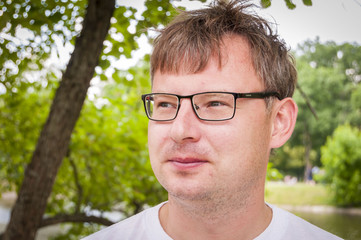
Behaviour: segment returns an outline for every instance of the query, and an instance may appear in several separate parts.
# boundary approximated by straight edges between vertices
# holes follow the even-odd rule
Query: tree
[[[76,42],[76,46],[56,94],[46,123],[42,131],[30,163],[27,167],[22,185],[19,191],[17,200],[11,214],[11,218],[3,237],[3,239],[33,239],[40,224],[46,207],[47,200],[51,192],[53,184],[59,168],[67,150],[71,134],[80,113],[91,80],[94,74],[95,65],[96,66],[103,47],[103,42],[107,34],[110,24],[110,18],[112,17],[115,5],[115,0],[101,1],[96,1],[90,0],[88,4],[87,11],[84,21],[82,32]],[[94,51],[87,51],[91,49]]]
[[[147,118],[144,114],[143,106],[139,96],[143,93],[150,90],[149,73],[144,67],[137,66],[118,76],[115,83],[111,81],[105,85],[101,94],[94,101],[87,101],[73,133],[67,156],[64,160],[55,183],[53,191],[48,202],[47,213],[48,218],[43,221],[64,220],[66,216],[69,221],[82,215],[82,222],[91,222],[96,224],[73,224],[69,230],[74,234],[86,235],[99,228],[98,224],[108,225],[123,218],[136,214],[148,205],[153,205],[166,200],[166,193],[156,180],[148,160],[147,143]],[[118,213],[118,217],[114,220],[106,216],[106,212]],[[129,74],[133,74],[135,81],[129,81]],[[98,216],[97,221],[93,220],[94,216]],[[69,239],[69,235],[66,235],[65,239]],[[99,212],[99,215],[90,212]]]
[[[324,178],[330,185],[331,190],[334,192],[334,200],[337,205],[350,207],[361,206],[361,132],[358,128],[352,127],[349,125],[342,125],[337,128],[331,137],[328,138],[326,144],[321,148],[322,154],[321,160],[324,166],[325,174]]]
[[[308,41],[298,47],[297,66],[299,78],[299,87],[295,93],[294,97],[299,107],[299,114],[294,133],[288,145],[278,151],[281,153],[274,158],[275,167],[291,172],[301,178],[308,179],[313,165],[320,166],[320,149],[325,143],[327,138],[339,125],[349,121],[350,117],[354,115],[353,120],[357,119],[355,112],[351,107],[351,97],[354,93],[358,83],[357,79],[360,77],[360,69],[358,65],[361,47],[355,44],[346,43],[341,45],[331,42],[321,43],[317,39],[313,41]],[[314,112],[310,111],[309,105],[311,105]],[[298,164],[303,161],[302,165]]]
[[[56,239],[79,239],[79,235],[87,235],[99,229],[99,225],[109,225],[122,218],[133,215],[142,210],[145,205],[153,205],[166,199],[166,193],[157,182],[152,172],[148,159],[148,154],[146,149],[147,119],[139,96],[143,93],[150,91],[149,72],[140,62],[137,67],[118,73],[116,78],[107,82],[100,93],[86,101],[73,133],[67,154],[60,168],[50,196],[47,202],[46,216],[43,220],[40,227],[67,222],[88,222],[97,224],[75,224],[67,225],[66,231]],[[5,127],[10,133],[3,139],[10,139],[9,143],[4,146],[0,144],[0,151],[6,151],[12,143],[17,142],[18,147],[14,148],[14,152],[8,153],[9,159],[5,160],[14,163],[5,165],[1,170],[12,172],[6,176],[8,180],[12,176],[17,180],[21,174],[14,167],[30,154],[21,149],[21,145],[30,145],[30,150],[37,137],[36,130],[41,128],[38,118],[28,118],[29,110],[34,117],[42,114],[45,120],[47,104],[39,108],[37,104],[46,102],[49,97],[48,90],[39,89],[38,91],[22,99],[22,104],[6,115],[12,117]],[[107,218],[107,212],[118,213],[117,218]],[[20,128],[24,133],[19,133],[16,128],[26,122],[26,128]],[[9,109],[5,107],[0,109],[0,114]],[[16,138],[12,141],[11,136],[16,134]],[[13,122],[20,122],[14,126]],[[14,158],[20,160],[15,163]],[[27,122],[30,119],[36,121]],[[130,80],[131,76],[135,80]]]
[[[352,112],[349,117],[349,122],[351,126],[354,126],[359,128],[360,130],[361,128],[361,84],[358,84],[352,92],[351,97],[351,102]]]
[[[295,94],[295,98],[300,109],[300,113],[298,117],[298,122],[295,131],[296,136],[293,140],[303,145],[304,149],[304,153],[303,157],[304,161],[304,180],[310,179],[309,175],[313,165],[317,165],[317,155],[311,161],[311,152],[313,151],[317,154],[319,159],[319,149],[324,143],[327,136],[331,134],[338,124],[344,122],[343,118],[350,110],[347,105],[349,99],[344,99],[344,96],[348,94],[347,87],[344,87],[343,76],[335,69],[320,67],[314,70],[308,63],[299,70],[300,79],[299,83],[307,94],[317,113],[318,118],[316,119],[309,110],[306,105],[306,103],[299,93]]]
[[[48,197],[50,193],[59,168],[64,157],[69,151],[68,145],[72,130],[80,113],[90,81],[94,74],[94,69],[97,65],[101,66],[99,73],[102,79],[106,78],[105,69],[109,67],[111,59],[116,59],[123,55],[129,57],[132,49],[137,48],[136,38],[142,34],[144,28],[163,22],[175,11],[169,1],[162,2],[151,0],[144,2],[147,8],[138,20],[135,16],[136,11],[134,8],[115,5],[115,1],[88,1],[85,19],[81,17],[86,5],[85,1],[64,1],[59,2],[31,1],[22,2],[14,1],[0,2],[2,18],[0,22],[1,35],[7,37],[1,41],[0,51],[10,58],[1,60],[4,67],[1,72],[1,86],[7,94],[17,95],[19,86],[24,86],[22,76],[30,70],[41,69],[52,48],[56,48],[54,40],[56,36],[60,38],[64,44],[69,41],[73,41],[74,37],[82,30],[76,42],[73,54],[58,88],[46,123],[41,134],[31,161],[27,167],[18,198],[13,210],[10,222],[4,235],[4,239],[30,239],[34,238],[37,228],[47,224],[52,221],[42,219]],[[26,30],[32,37],[24,40],[18,37],[20,31]],[[66,216],[60,221],[84,221],[84,218],[70,219]],[[69,161],[76,177],[76,167],[70,156]],[[106,46],[103,55],[99,59],[104,42]],[[95,218],[87,218],[86,221],[100,221]],[[129,29],[135,21],[135,31]],[[24,88],[31,89],[31,84],[25,84]],[[108,33],[111,18],[112,25]],[[12,188],[11,182],[7,187]],[[22,94],[27,92],[22,89]],[[32,211],[23,211],[27,209]]]

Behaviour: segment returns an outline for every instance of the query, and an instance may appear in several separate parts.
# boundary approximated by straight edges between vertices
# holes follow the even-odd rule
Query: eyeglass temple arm
[[[279,93],[275,92],[256,92],[254,93],[239,93],[235,96],[238,98],[265,98],[274,96],[278,98],[280,100],[282,99]]]

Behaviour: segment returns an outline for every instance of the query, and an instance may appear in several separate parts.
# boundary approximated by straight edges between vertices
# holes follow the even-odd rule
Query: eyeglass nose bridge
[[[187,95],[185,96],[177,95],[178,101],[178,105],[176,114],[174,118],[175,119],[177,118],[180,108],[182,104],[181,103],[182,101],[180,100],[185,99],[190,99],[190,102],[194,113],[198,119],[202,120],[199,115],[198,115],[196,107],[198,107],[195,103],[194,105],[193,99],[194,95]]]

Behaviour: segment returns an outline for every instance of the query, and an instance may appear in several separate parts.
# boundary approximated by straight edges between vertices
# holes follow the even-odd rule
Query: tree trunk
[[[12,211],[10,221],[3,236],[3,240],[29,240],[34,239],[38,228],[41,226],[42,219],[46,208],[47,200],[51,193],[56,176],[63,159],[66,154],[72,131],[80,114],[90,82],[94,74],[94,70],[97,65],[103,47],[103,43],[110,27],[110,19],[113,14],[115,6],[115,0],[89,0],[86,15],[84,19],[83,28],[80,35],[76,41],[75,48],[54,99],[51,108],[50,113],[41,133],[30,163],[27,167],[22,185],[19,191],[17,200]]]
[[[304,172],[304,182],[308,182],[312,180],[312,165],[310,157],[312,148],[312,144],[311,137],[308,130],[307,126],[305,126],[304,139],[304,145],[305,149],[304,158],[305,165]]]

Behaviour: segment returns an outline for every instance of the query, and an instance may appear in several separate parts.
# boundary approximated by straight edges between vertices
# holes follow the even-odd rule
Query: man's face
[[[158,180],[168,192],[170,197],[192,200],[225,199],[236,194],[243,198],[247,197],[254,191],[263,192],[264,179],[270,150],[269,144],[271,136],[271,120],[266,111],[266,105],[264,99],[237,99],[235,117],[230,120],[217,122],[203,121],[197,118],[192,108],[190,99],[182,99],[178,115],[175,120],[163,122],[149,121],[148,139],[150,159],[153,170]],[[245,92],[257,92],[264,91],[264,86],[258,78],[252,65],[247,41],[240,37],[229,37],[224,39],[223,59],[222,68],[218,68],[218,60],[212,59],[204,71],[196,74],[163,74],[158,71],[154,75],[152,92],[157,93],[171,93],[181,95],[188,95],[201,92],[212,91]]]

